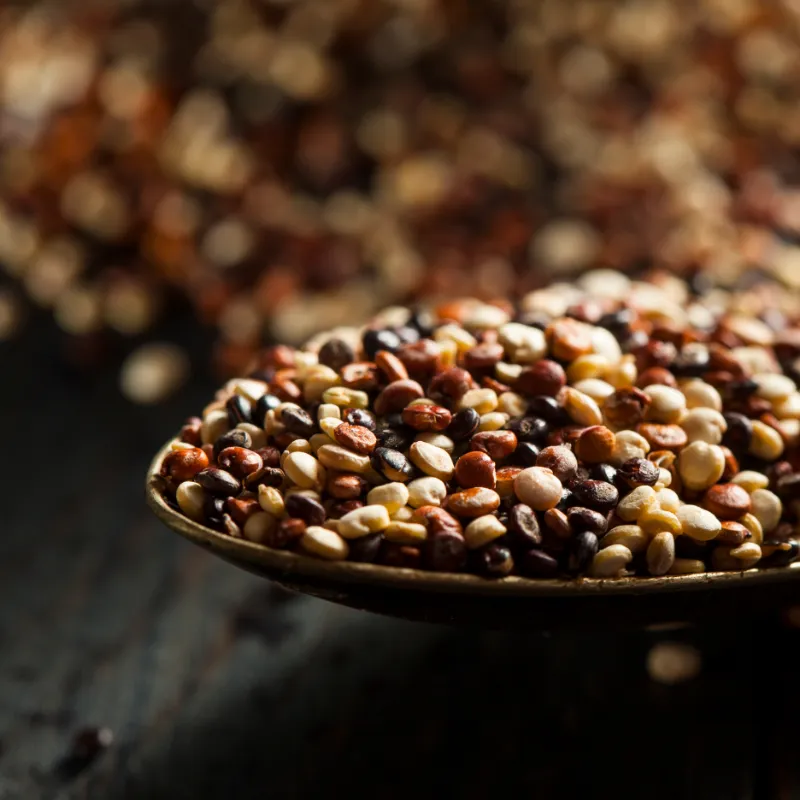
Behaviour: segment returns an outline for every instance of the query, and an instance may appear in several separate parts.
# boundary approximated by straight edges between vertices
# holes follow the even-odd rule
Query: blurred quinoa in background
[[[110,330],[123,337],[139,337],[181,296],[201,322],[219,327],[216,363],[226,373],[243,371],[267,331],[283,341],[299,342],[315,330],[367,317],[384,305],[425,295],[497,297],[598,265],[621,269],[667,268],[725,288],[753,282],[753,270],[768,273],[796,291],[800,286],[800,193],[798,189],[800,129],[800,9],[788,0],[544,0],[540,2],[337,0],[187,2],[175,3],[39,4],[0,10],[0,267],[10,288],[0,287],[0,337],[10,336],[22,317],[19,293],[52,312],[69,337],[91,338]]]

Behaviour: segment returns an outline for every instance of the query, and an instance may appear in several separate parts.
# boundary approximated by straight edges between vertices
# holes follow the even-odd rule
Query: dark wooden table
[[[173,401],[152,411],[134,407],[119,398],[112,368],[90,379],[60,367],[53,334],[46,325],[13,345],[0,345],[3,509],[0,536],[0,800],[50,798],[173,800],[370,796],[536,797],[769,798],[800,798],[795,749],[796,679],[800,636],[777,613],[752,621],[735,604],[714,629],[651,633],[532,636],[450,629],[389,620],[286,594],[198,550],[161,527],[143,506],[143,475],[152,452],[211,392],[211,382],[198,380]],[[651,644],[667,636],[693,642],[704,652],[701,677],[673,688],[655,684],[646,677],[645,656]],[[65,761],[74,732],[87,726],[109,726],[114,743],[95,759]]]

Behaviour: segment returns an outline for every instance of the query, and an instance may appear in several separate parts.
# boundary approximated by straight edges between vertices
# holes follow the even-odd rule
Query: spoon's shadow
[[[349,796],[406,799],[410,796],[502,797],[524,792],[535,798],[623,796],[657,798],[749,798],[759,751],[755,741],[758,691],[742,677],[764,672],[763,654],[755,655],[751,631],[693,632],[701,638],[706,658],[703,676],[679,687],[661,687],[648,679],[643,664],[654,634],[629,634],[612,638],[603,633],[565,637],[530,636],[428,626],[361,614],[305,599],[290,605],[281,624],[273,616],[266,632],[250,625],[233,677],[200,693],[165,740],[154,742],[138,768],[114,786],[111,798],[180,799]],[[326,614],[324,636],[307,643],[276,669],[275,654],[288,653],[291,629]]]

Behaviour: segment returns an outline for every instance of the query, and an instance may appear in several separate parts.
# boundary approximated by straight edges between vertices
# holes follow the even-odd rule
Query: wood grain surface
[[[3,510],[0,528],[0,800],[59,798],[182,800],[369,796],[388,799],[418,796],[570,798],[575,797],[708,798],[800,798],[795,749],[797,632],[779,613],[741,623],[735,602],[728,617],[703,630],[550,636],[472,631],[393,621],[290,595],[193,547],[162,527],[143,505],[142,480],[150,455],[187,414],[201,407],[212,386],[201,379],[156,411],[133,407],[118,396],[113,370],[89,379],[60,367],[51,330],[0,346]],[[649,646],[668,637],[695,642],[705,658],[701,677],[673,688],[648,680],[644,661]],[[108,726],[115,737],[107,751],[67,772],[63,767],[73,733],[87,726]]]

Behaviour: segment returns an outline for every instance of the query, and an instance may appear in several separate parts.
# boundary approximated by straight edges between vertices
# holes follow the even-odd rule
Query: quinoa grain
[[[734,329],[728,325],[724,296],[702,308],[680,282],[628,281],[619,296],[608,296],[601,280],[586,276],[593,296],[585,295],[582,282],[529,293],[517,308],[461,299],[418,311],[394,308],[365,329],[340,328],[305,349],[269,348],[250,377],[229,381],[198,418],[189,418],[163,462],[159,479],[172,507],[219,533],[315,557],[439,571],[468,570],[493,579],[515,574],[535,579],[569,575],[606,579],[628,574],[661,576],[784,565],[800,556],[797,445],[800,438],[800,412],[794,413],[798,348],[783,340],[772,350],[760,341],[768,322],[749,327],[741,309]]]

